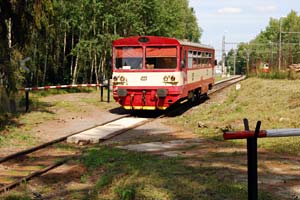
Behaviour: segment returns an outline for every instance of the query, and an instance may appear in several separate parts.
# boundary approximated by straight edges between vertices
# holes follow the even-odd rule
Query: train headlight
[[[172,75],[171,77],[171,81],[174,82],[176,80],[175,76]]]
[[[125,81],[125,77],[123,76],[121,76],[120,79],[121,82],[124,82]]]
[[[167,82],[168,80],[168,76],[164,76],[163,79],[164,82]]]
[[[118,78],[119,77],[115,76],[113,77],[113,81],[117,82]]]

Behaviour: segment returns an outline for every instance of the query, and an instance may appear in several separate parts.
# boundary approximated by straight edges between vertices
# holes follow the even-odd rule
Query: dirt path
[[[39,119],[38,122],[31,121],[26,123],[28,128],[27,134],[36,141],[35,145],[41,144],[79,131],[109,121],[118,117],[123,110],[113,101],[110,103],[98,101],[99,97],[97,93],[72,93],[70,94],[62,94],[45,97],[41,99],[42,104],[47,105],[41,110],[32,110],[28,115],[36,113],[42,117],[44,117],[43,113],[50,114],[53,119]],[[28,148],[26,145],[19,144],[17,145],[2,146],[0,149],[0,157],[2,157],[22,150]],[[89,102],[92,98],[95,102],[93,103]],[[61,105],[56,106],[57,102]]]
[[[73,112],[72,110],[49,108],[49,111],[55,113],[56,119],[47,121],[44,123],[40,124],[33,129],[35,136],[40,138],[43,141],[47,141],[70,134],[71,133],[79,131],[113,119],[118,117],[120,112],[116,111],[113,113],[108,110],[104,110],[104,108],[87,102],[78,101],[78,99],[95,99],[95,93],[77,93],[73,94],[68,94],[51,96],[43,98],[42,101],[55,103],[56,102],[67,102],[71,104],[76,110]],[[99,102],[99,104],[106,106],[107,102]],[[115,102],[110,102],[116,107],[118,106]]]

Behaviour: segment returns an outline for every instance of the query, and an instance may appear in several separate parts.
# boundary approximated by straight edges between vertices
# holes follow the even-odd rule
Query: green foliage
[[[267,27],[256,36],[253,40],[248,43],[242,43],[238,45],[236,61],[237,73],[240,74],[255,74],[260,77],[283,78],[282,74],[277,71],[286,71],[289,65],[296,63],[300,63],[300,58],[299,54],[300,50],[300,45],[299,47],[300,39],[299,35],[300,29],[300,15],[296,15],[298,13],[292,10],[286,17],[282,17],[278,19],[271,18]],[[260,68],[264,64],[268,64],[269,68],[272,73],[268,75],[266,74],[261,74],[262,69]],[[233,50],[228,53],[227,61],[228,65],[233,66]],[[279,69],[279,53],[280,49],[279,46],[280,38],[280,34],[281,36],[281,63]],[[280,25],[281,27],[281,34],[280,33]]]
[[[59,94],[76,93],[90,93],[94,90],[93,89],[85,88],[68,88],[64,89],[54,89],[38,91],[32,91],[32,95],[33,93],[35,97],[43,97]]]
[[[97,174],[99,178],[91,194],[86,198],[91,199],[122,199],[126,200],[139,199],[162,199],[166,200],[177,199],[247,199],[247,189],[246,184],[236,183],[230,176],[234,172],[230,172],[225,168],[211,167],[207,167],[206,162],[210,163],[210,155],[202,155],[206,158],[201,161],[203,165],[196,167],[185,166],[180,158],[169,158],[134,152],[127,151],[109,147],[99,147],[88,151],[86,155],[82,158],[82,162],[88,167],[90,173]],[[259,193],[260,199],[273,199],[274,197],[269,196],[266,192]],[[222,178],[217,175],[222,173]],[[94,179],[96,175],[90,175]],[[99,175],[99,171],[103,172]]]
[[[4,197],[4,200],[30,200],[32,199],[28,196],[24,196],[14,195],[11,195]]]
[[[129,0],[125,1],[111,0],[70,0],[62,1],[58,0],[32,1],[14,1],[4,0],[0,2],[1,8],[7,8],[1,10],[0,27],[0,41],[0,79],[4,79],[3,84],[8,93],[15,92],[17,88],[27,86],[37,86],[53,84],[86,83],[97,82],[101,74],[104,78],[109,78],[111,71],[107,64],[110,59],[112,40],[122,37],[137,35],[153,35],[175,37],[182,39],[187,39],[198,42],[201,35],[193,9],[188,7],[188,0]],[[31,57],[25,64],[29,71],[20,70],[20,60]],[[11,27],[11,38],[9,39],[8,34]],[[10,26],[9,19],[12,22]]]
[[[88,157],[84,157],[83,159],[83,163],[89,168],[95,168],[99,166],[100,166],[105,163],[108,158],[104,157],[98,157],[97,155],[99,152],[95,149],[93,149],[89,151],[89,155]]]
[[[289,73],[287,72],[283,72],[273,71],[269,73],[262,73],[258,74],[258,76],[256,77],[267,79],[289,79]]]
[[[113,177],[112,175],[104,175],[100,177],[95,186],[96,191],[97,190],[101,189],[106,186],[112,183]]]
[[[87,181],[87,175],[84,175],[80,177],[80,182],[82,183],[86,183]]]
[[[131,186],[132,185],[123,187],[118,187],[115,189],[115,193],[116,192],[119,199],[124,200],[134,200],[135,198],[135,186]]]

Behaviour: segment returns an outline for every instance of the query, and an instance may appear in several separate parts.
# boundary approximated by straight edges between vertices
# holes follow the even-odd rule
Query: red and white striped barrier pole
[[[29,108],[29,91],[36,91],[41,90],[56,89],[73,88],[90,87],[99,87],[101,88],[100,93],[100,100],[103,101],[103,87],[107,87],[108,91],[107,98],[107,102],[110,102],[110,81],[109,79],[107,85],[103,84],[79,84],[63,85],[51,86],[33,87],[28,87],[20,89],[18,90],[25,91],[25,100],[26,112],[28,112]]]
[[[247,155],[248,177],[248,200],[258,200],[258,184],[257,163],[257,138],[272,137],[281,137],[300,136],[300,128],[275,129],[267,130],[260,130],[260,127],[261,123],[259,120],[257,123],[255,131],[250,131],[247,119],[243,119],[245,129],[244,131],[226,132],[222,135],[225,140],[234,139],[247,139]]]
[[[87,87],[100,87],[105,85],[101,84],[73,84],[71,85],[66,85],[50,86],[34,87],[29,87],[20,89],[20,90],[31,91],[41,90],[56,89],[70,88]]]
[[[278,129],[264,130],[260,130],[258,134],[258,138],[271,137],[285,137],[296,136],[300,136],[300,128],[288,128],[286,129]],[[225,140],[234,139],[242,139],[253,138],[255,134],[255,132],[253,131],[248,131],[244,130],[246,131],[225,132],[223,136]]]

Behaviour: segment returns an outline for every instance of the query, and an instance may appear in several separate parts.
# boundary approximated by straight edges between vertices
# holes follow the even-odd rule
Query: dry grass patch
[[[196,108],[191,112],[168,121],[169,124],[178,124],[186,128],[190,129],[197,134],[218,140],[223,140],[222,135],[224,130],[243,130],[242,118],[249,118],[250,128],[254,129],[255,124],[258,120],[262,120],[262,129],[293,128],[300,128],[300,121],[298,120],[300,111],[300,95],[299,91],[300,85],[300,80],[293,81],[289,80],[267,80],[255,78],[249,78],[241,83],[242,86],[240,90],[235,90],[235,87],[231,87],[229,94],[225,99],[214,101],[210,100]],[[300,137],[288,137],[284,138],[277,138],[259,139],[259,147],[266,148],[276,152],[286,152],[296,154],[300,154]],[[205,124],[205,127],[199,128],[198,126],[198,122]],[[244,143],[244,141],[232,141],[239,143]]]

